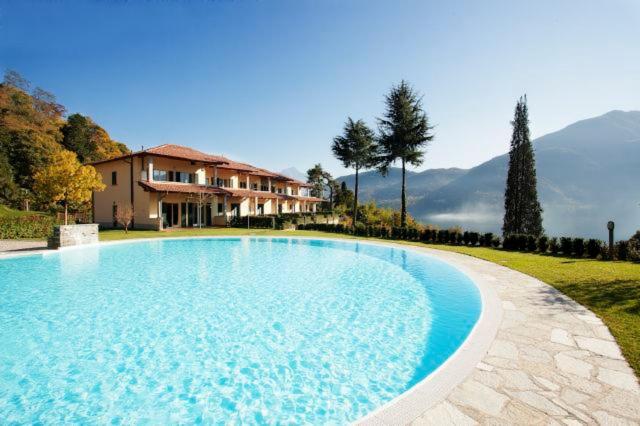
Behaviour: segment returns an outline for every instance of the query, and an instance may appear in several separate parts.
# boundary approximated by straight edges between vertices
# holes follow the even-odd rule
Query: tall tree
[[[62,144],[65,148],[76,153],[81,162],[86,162],[97,161],[114,157],[128,152],[127,147],[123,144],[113,141],[105,130],[96,124],[88,117],[76,113],[69,116],[67,122],[63,125],[61,130],[63,135]]]
[[[48,166],[37,172],[34,176],[34,191],[43,201],[52,204],[61,203],[64,207],[65,224],[67,224],[68,212],[69,207],[76,208],[88,203],[91,199],[92,191],[100,191],[105,188],[100,175],[93,166],[82,166],[73,152],[62,150],[53,156]]]
[[[505,212],[503,226],[503,235],[518,234],[525,234],[539,236],[544,232],[542,224],[542,209],[538,199],[536,169],[534,152],[530,138],[527,100],[525,95],[518,100],[515,109],[514,120],[512,121],[513,131],[510,144],[509,165],[505,193]]]
[[[313,185],[311,191],[311,195],[319,198],[323,198],[324,192],[325,171],[320,164],[316,164],[311,169],[307,170],[307,183]]]
[[[355,181],[353,211],[353,226],[355,227],[357,221],[358,205],[359,171],[363,169],[367,169],[375,166],[378,160],[378,147],[375,141],[375,137],[374,133],[361,119],[354,122],[350,116],[344,125],[343,134],[334,138],[332,146],[332,150],[335,157],[340,160],[345,168],[353,168],[355,171]]]
[[[433,127],[429,125],[428,118],[422,107],[422,97],[404,80],[398,85],[392,87],[389,93],[385,98],[386,110],[382,119],[378,119],[379,130],[380,134],[379,141],[380,148],[379,169],[383,176],[387,175],[389,167],[397,161],[401,161],[402,171],[401,204],[401,226],[405,227],[407,223],[406,194],[406,165],[418,166],[422,164],[424,155],[424,150],[428,144],[435,137],[431,131]]]

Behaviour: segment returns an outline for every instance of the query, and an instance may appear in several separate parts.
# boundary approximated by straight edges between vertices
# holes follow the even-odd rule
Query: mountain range
[[[574,123],[560,130],[538,138],[533,141],[536,158],[539,196],[544,210],[543,217],[546,234],[554,236],[571,235],[605,239],[607,235],[606,224],[610,219],[616,222],[616,239],[629,238],[640,226],[640,111],[624,111],[614,110],[603,115]],[[408,211],[419,221],[444,227],[455,226],[486,232],[499,232],[502,224],[505,184],[508,165],[508,154],[503,154],[470,169],[431,169],[420,172],[407,172]],[[374,200],[381,205],[398,207],[400,203],[400,169],[394,167],[386,178],[373,171],[360,174],[361,200]],[[353,188],[354,174],[337,178]]]

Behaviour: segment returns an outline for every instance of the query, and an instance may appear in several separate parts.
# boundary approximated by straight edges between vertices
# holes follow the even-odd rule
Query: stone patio
[[[498,425],[526,424],[563,425],[595,424],[608,425],[638,425],[640,421],[640,387],[633,371],[623,357],[609,330],[596,315],[553,288],[534,278],[495,264],[460,254],[428,249],[421,249],[464,270],[483,275],[496,291],[502,302],[503,316],[495,338],[488,351],[470,375],[437,403],[424,409],[423,413],[408,423],[415,425],[473,425],[477,424]],[[374,424],[397,424],[408,422],[390,420],[376,414]]]

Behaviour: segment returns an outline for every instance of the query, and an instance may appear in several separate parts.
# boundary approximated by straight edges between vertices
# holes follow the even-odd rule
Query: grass
[[[578,259],[528,253],[521,253],[489,248],[423,244],[418,242],[395,241],[403,244],[429,247],[469,255],[502,265],[534,277],[554,287],[597,314],[609,328],[621,348],[624,355],[639,378],[640,376],[640,265],[628,262],[609,262],[587,259]],[[219,228],[217,229],[189,229],[166,232],[148,231],[131,231],[127,234],[120,230],[109,230],[100,232],[100,239],[104,241],[137,238],[152,238],[190,236],[223,235],[235,236],[243,235],[331,237],[351,239],[360,237],[312,231],[283,231],[231,228]]]
[[[0,204],[0,218],[8,218],[26,216],[37,214],[36,215],[44,214],[45,213],[31,211],[27,211],[15,210],[8,207]]]

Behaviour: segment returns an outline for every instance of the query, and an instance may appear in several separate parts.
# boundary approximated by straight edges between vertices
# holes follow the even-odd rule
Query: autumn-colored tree
[[[85,162],[98,161],[115,157],[127,153],[128,149],[125,145],[112,140],[106,131],[91,120],[91,118],[76,113],[69,116],[66,124],[63,125],[61,130],[63,135],[62,144],[65,148],[76,153],[81,162]]]
[[[116,222],[122,225],[124,229],[125,233],[128,233],[128,228],[133,221],[134,217],[134,212],[133,208],[129,205],[122,206],[124,207],[117,206],[116,210],[115,217]]]
[[[53,156],[49,165],[45,167],[34,175],[34,191],[42,201],[52,204],[62,204],[64,208],[65,225],[68,223],[68,207],[76,208],[91,201],[92,191],[100,191],[105,188],[100,174],[91,166],[83,166],[78,160],[75,154],[69,151],[60,151]]]

